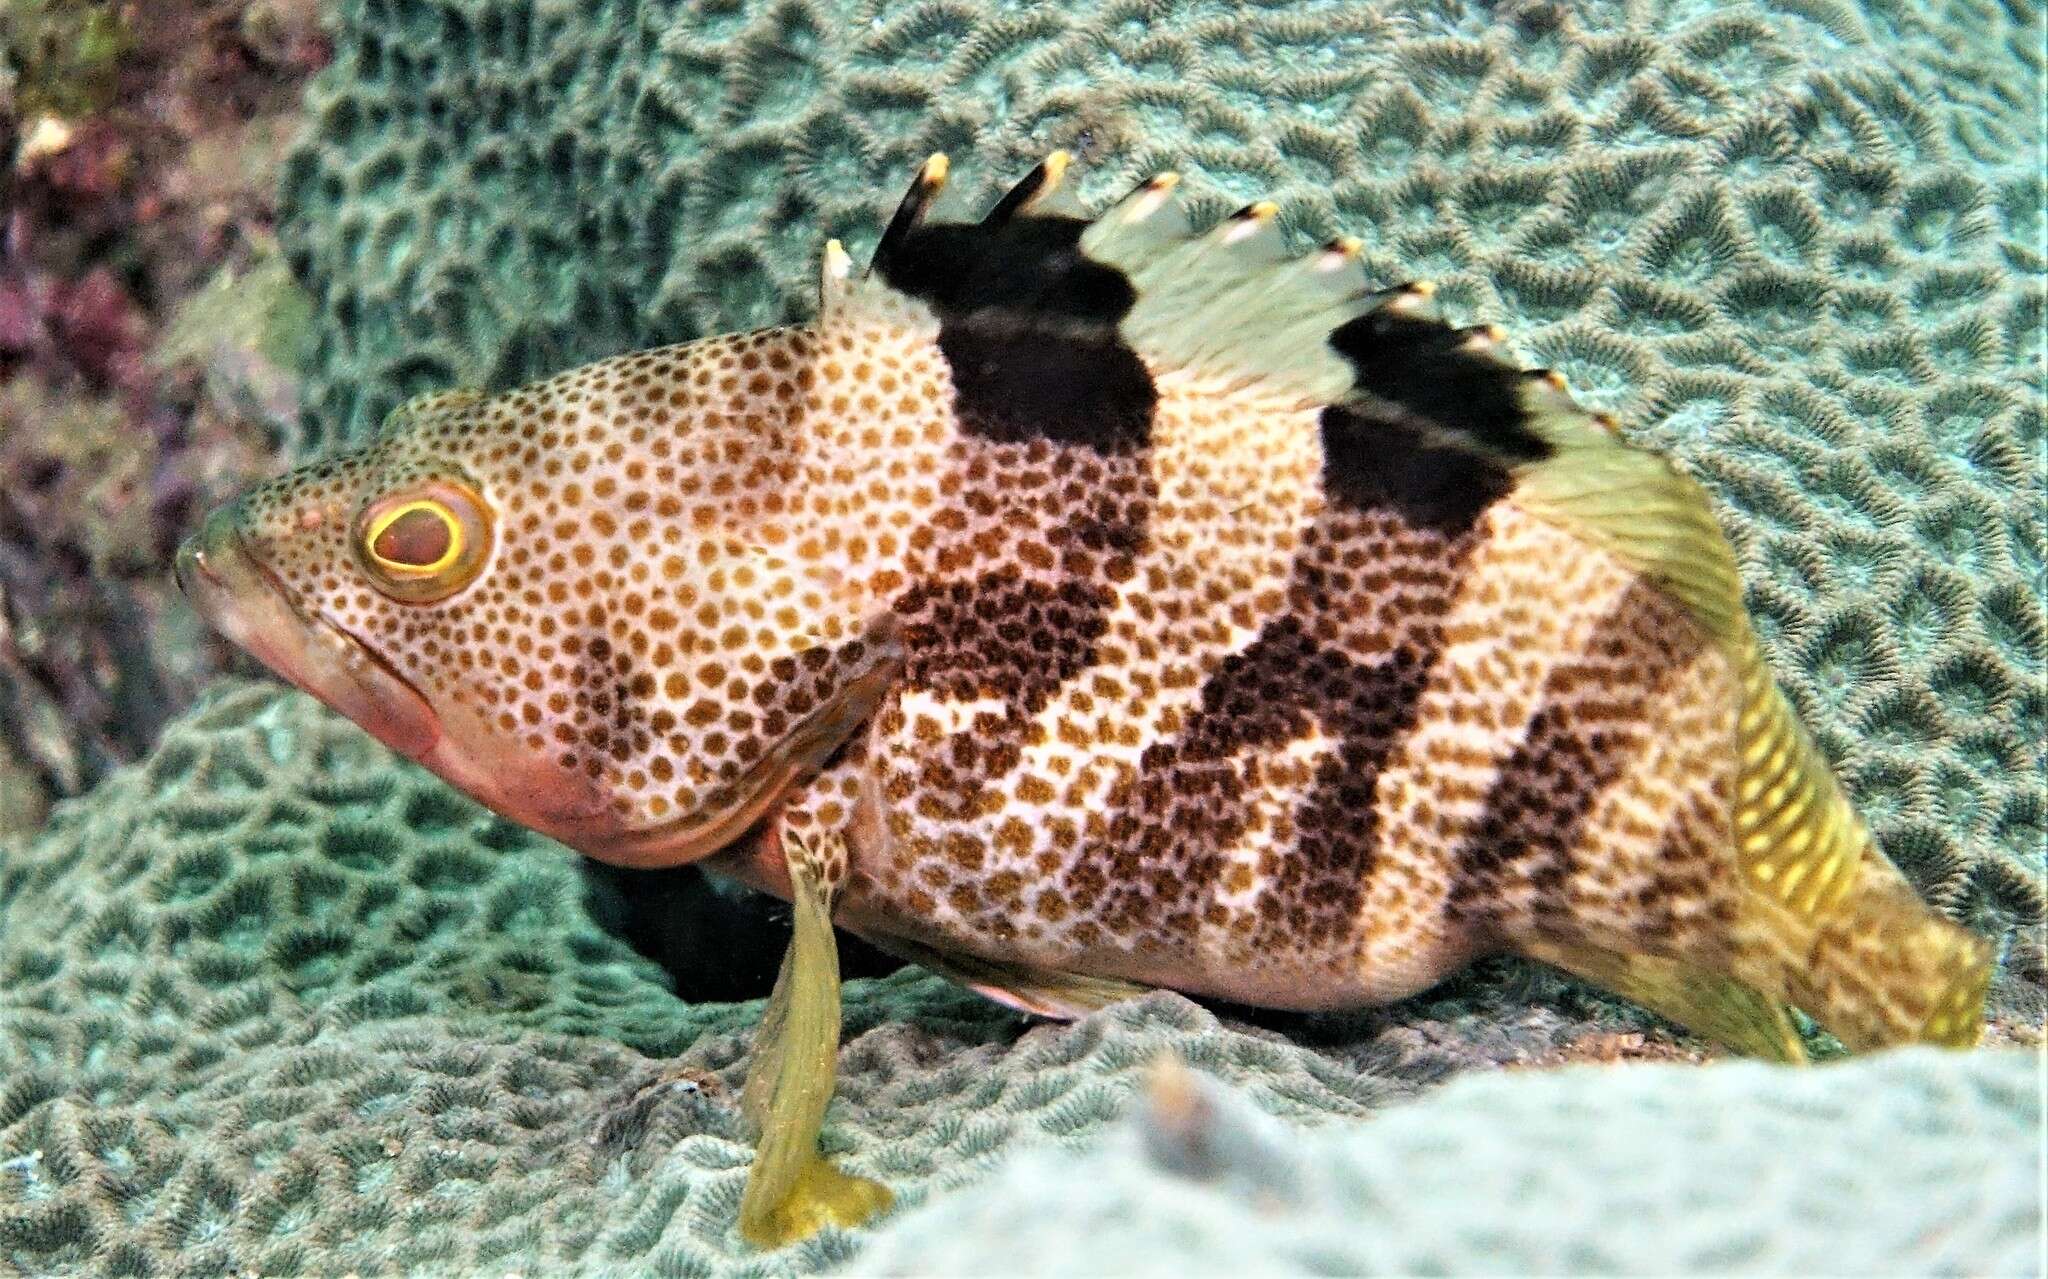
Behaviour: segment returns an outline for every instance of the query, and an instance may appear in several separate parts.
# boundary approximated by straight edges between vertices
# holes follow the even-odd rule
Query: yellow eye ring
[[[367,527],[363,541],[365,552],[379,567],[395,577],[432,577],[446,570],[461,557],[465,538],[460,522],[444,503],[432,498],[418,498],[392,507],[372,520]],[[404,543],[405,524],[417,522],[408,518],[423,512],[438,523],[443,548],[437,556],[424,563],[381,552],[378,547]]]
[[[489,508],[468,485],[446,480],[437,480],[383,496],[366,507],[357,521],[356,554],[366,574],[381,593],[402,603],[425,604],[447,598],[471,583],[482,570],[490,544],[492,525]]]

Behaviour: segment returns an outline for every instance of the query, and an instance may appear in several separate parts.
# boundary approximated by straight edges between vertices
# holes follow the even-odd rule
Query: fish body
[[[1766,671],[1742,608],[1732,555],[1696,485],[1571,402],[1558,379],[1504,361],[1498,332],[1444,326],[1423,286],[1371,289],[1353,241],[1289,260],[1270,205],[1254,205],[1202,235],[1183,223],[1170,178],[1153,179],[1093,221],[1074,214],[1055,155],[976,224],[927,218],[946,166],[927,164],[862,276],[830,245],[816,322],[623,355],[497,397],[454,392],[405,405],[365,449],[312,463],[217,512],[180,560],[187,587],[215,622],[278,669],[487,804],[594,857],[636,866],[698,862],[790,897],[793,847],[844,925],[1022,1007],[1068,1013],[1136,983],[1289,1008],[1337,1008],[1399,999],[1486,953],[1514,950],[1562,965],[1750,1051],[1796,1056],[1785,1005],[1802,1006],[1851,1045],[1975,1041],[1988,962],[1985,944],[1926,909],[1870,839]]]

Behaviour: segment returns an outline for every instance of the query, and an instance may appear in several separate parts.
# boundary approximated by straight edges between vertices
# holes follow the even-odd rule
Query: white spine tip
[[[1317,273],[1328,274],[1347,268],[1358,262],[1362,249],[1362,241],[1354,237],[1345,236],[1332,240],[1313,258],[1313,268]]]
[[[1278,214],[1278,206],[1270,201],[1263,201],[1247,207],[1223,222],[1217,229],[1218,236],[1224,244],[1236,244],[1251,238],[1273,224]]]
[[[841,302],[848,291],[852,264],[840,241],[832,239],[826,243],[821,260],[819,283],[819,306],[821,313],[833,311]]]
[[[1171,171],[1153,176],[1143,185],[1138,194],[1131,198],[1122,220],[1127,225],[1142,221],[1154,215],[1169,202],[1179,181],[1179,175]]]

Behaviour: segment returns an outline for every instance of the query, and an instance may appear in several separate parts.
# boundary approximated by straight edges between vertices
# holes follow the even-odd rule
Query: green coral
[[[977,1184],[888,1223],[845,1271],[848,1275],[1021,1275],[1736,1274],[2037,1274],[2044,1226],[2038,1140],[2043,1120],[2038,1059],[2019,1051],[1959,1056],[1918,1048],[1807,1072],[1740,1062],[1701,1067],[1580,1068],[1533,1078],[1475,1074],[1367,1124],[1302,1133],[1261,1114],[1233,1091],[1201,1078],[1170,1079],[1106,1138],[1081,1152],[1049,1147],[1013,1155]]]
[[[307,434],[314,444],[355,440],[405,395],[455,384],[500,386],[622,350],[805,315],[826,236],[862,255],[921,157],[944,148],[967,198],[987,198],[1055,145],[1077,149],[1082,193],[1098,203],[1145,173],[1177,167],[1207,214],[1271,194],[1300,242],[1355,232],[1380,278],[1436,277],[1454,315],[1506,323],[1525,358],[1563,370],[1579,396],[1675,454],[1710,487],[1738,547],[1760,629],[1795,702],[1918,884],[1956,916],[2009,940],[2007,999],[2035,1000],[2048,971],[2037,926],[2043,918],[2044,627],[2044,287],[2040,11],[1959,0],[1922,10],[1883,3],[1478,5],[1318,0],[1251,6],[1212,0],[1079,0],[1056,9],[934,0],[678,0],[562,6],[513,0],[361,0],[341,7],[335,62],[310,93],[313,126],[286,166],[283,243],[316,303]]]

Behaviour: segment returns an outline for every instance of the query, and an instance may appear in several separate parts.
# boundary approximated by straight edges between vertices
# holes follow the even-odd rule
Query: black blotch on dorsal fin
[[[1461,330],[1392,306],[1380,306],[1332,330],[1328,344],[1350,363],[1355,373],[1354,396],[1364,400],[1379,400],[1413,417],[1430,433],[1470,442],[1472,447],[1511,464],[1538,462],[1551,455],[1550,445],[1530,426],[1521,393],[1522,372],[1494,357],[1473,335],[1486,336],[1486,330]]]
[[[1136,292],[1122,272],[1084,256],[1078,244],[1088,222],[1065,216],[1020,216],[1000,222],[919,224],[907,230],[892,253],[876,261],[876,269],[891,286],[934,306],[959,311],[1006,311],[1032,318],[1044,327],[1091,328],[1116,325],[1136,302]]]
[[[1002,197],[983,219],[983,225],[992,227],[1003,223],[1038,204],[1059,187],[1070,162],[1070,156],[1065,151],[1055,151],[1037,165]]]
[[[872,259],[873,268],[878,269],[884,260],[892,258],[900,252],[904,241],[913,229],[921,224],[932,203],[946,184],[950,166],[944,154],[935,154],[926,160],[883,231]]]
[[[1504,461],[1425,433],[1412,423],[1363,403],[1328,406],[1319,417],[1324,450],[1323,487],[1330,501],[1357,510],[1382,509],[1396,513],[1409,524],[1455,538],[1470,530],[1487,508],[1513,488],[1513,477]]]
[[[949,365],[955,386],[955,413],[963,430],[994,442],[1020,442],[1038,438],[1115,454],[1145,447],[1158,397],[1145,364],[1117,329],[1138,298],[1124,272],[1083,255],[1078,242],[1090,223],[1078,218],[1029,213],[1032,195],[1044,184],[1042,175],[1027,179],[983,224],[922,223],[922,204],[908,217],[899,212],[872,265],[887,285],[928,305],[940,321],[939,346]]]

